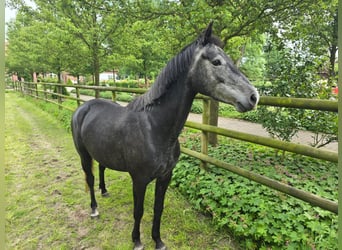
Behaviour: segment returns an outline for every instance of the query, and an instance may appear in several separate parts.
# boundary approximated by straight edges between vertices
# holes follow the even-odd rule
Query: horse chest
[[[127,150],[125,155],[127,167],[129,172],[133,172],[138,168],[140,173],[146,173],[152,174],[153,177],[157,177],[168,173],[172,170],[176,163],[178,159],[180,152],[178,141],[171,144],[155,144],[147,143],[140,148],[131,148],[131,151],[127,146],[126,148]]]

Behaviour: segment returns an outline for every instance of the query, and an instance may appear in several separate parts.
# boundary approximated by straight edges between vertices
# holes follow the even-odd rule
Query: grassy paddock
[[[130,179],[127,174],[107,170],[106,174],[111,195],[108,199],[98,198],[101,216],[100,221],[90,221],[89,216],[89,197],[84,192],[84,177],[79,165],[79,160],[73,146],[70,133],[65,132],[65,128],[69,128],[71,111],[60,110],[54,105],[31,99],[18,98],[17,94],[9,93],[6,100],[7,109],[6,116],[6,175],[8,207],[7,216],[7,241],[11,249],[25,249],[50,247],[54,249],[131,249],[130,234],[132,223],[132,195]],[[209,166],[209,172],[198,169],[199,161],[183,154],[175,170],[171,188],[166,195],[166,206],[162,224],[162,234],[170,249],[240,249],[262,249],[337,249],[337,216],[321,209],[312,207],[304,202],[267,188],[231,173]],[[209,150],[210,156],[247,169],[330,199],[337,201],[337,164],[288,153],[282,154],[269,148],[220,137],[220,146]],[[145,214],[142,224],[142,237],[148,249],[153,249],[153,243],[150,239],[153,197],[153,186],[149,185],[145,205]],[[181,141],[186,147],[197,150],[200,144],[200,132],[187,128],[182,135]],[[63,104],[74,108],[75,103],[67,101]],[[227,232],[234,236],[234,240]]]
[[[74,149],[70,133],[57,121],[51,107],[49,114],[37,107],[39,101],[20,97],[15,93],[6,93],[5,167],[6,195],[6,241],[7,249],[114,249],[123,250],[132,248],[130,236],[133,223],[133,210],[131,181],[128,173],[106,170],[108,189],[111,194],[109,198],[102,198],[97,191],[100,215],[100,220],[91,220],[89,215],[90,211],[89,205],[90,201],[89,194],[84,192],[85,187],[84,176],[80,166],[79,159]],[[170,249],[238,249],[226,230],[218,232],[214,230],[210,219],[193,210],[186,200],[175,189],[170,188],[166,196],[161,232],[163,238]],[[154,245],[150,236],[152,223],[153,197],[153,186],[149,184],[145,204],[145,213],[142,223],[142,239],[147,249],[153,249]],[[68,114],[64,114],[60,116],[65,122]],[[97,177],[97,167],[94,173]]]

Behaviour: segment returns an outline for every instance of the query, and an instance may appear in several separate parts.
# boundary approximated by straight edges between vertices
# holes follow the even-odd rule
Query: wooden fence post
[[[116,102],[116,91],[112,91],[112,101],[115,102]]]
[[[47,89],[45,84],[43,83],[42,82],[44,92],[44,96],[46,103],[48,99],[47,93]]]
[[[209,124],[209,100],[207,99],[203,99],[203,106],[202,123],[205,124]],[[204,131],[202,131],[201,142],[201,153],[207,155],[208,153],[208,132]],[[207,169],[207,162],[203,161],[201,161],[201,163],[200,167],[203,169]]]
[[[76,87],[76,91],[77,103],[78,108],[80,105],[80,99],[79,101],[80,97],[80,91],[78,87]]]
[[[39,98],[38,85],[37,83],[33,83],[35,86],[36,98],[38,99]]]
[[[62,88],[62,86],[58,85],[57,88],[57,92],[58,94],[57,99],[58,97],[58,102],[60,105],[59,105],[59,109],[62,109],[62,107],[60,106],[62,104],[62,99],[61,95],[63,91]]]
[[[18,81],[19,82],[17,82],[20,89],[21,94],[24,95],[24,91],[22,83]]]
[[[208,124],[213,126],[217,126],[218,124],[219,102],[215,100],[211,99],[209,102],[209,119]],[[218,143],[217,134],[215,133],[208,133],[208,143],[212,146],[216,147]]]

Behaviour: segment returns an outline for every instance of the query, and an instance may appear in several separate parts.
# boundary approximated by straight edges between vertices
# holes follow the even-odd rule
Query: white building
[[[100,78],[100,82],[106,82],[110,80],[114,80],[113,79],[115,75],[115,80],[118,80],[118,76],[116,71],[112,72],[114,71],[108,71],[100,73],[99,80]]]

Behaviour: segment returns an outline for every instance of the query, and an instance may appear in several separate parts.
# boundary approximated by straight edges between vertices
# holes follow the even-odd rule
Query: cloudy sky
[[[5,7],[5,21],[7,22],[14,18],[15,18],[16,14],[16,10],[14,10],[8,7]]]
[[[12,8],[5,7],[5,24],[6,22],[5,30],[6,34],[7,32],[7,22],[11,21],[10,20],[15,18],[16,14],[16,10],[10,9]]]

